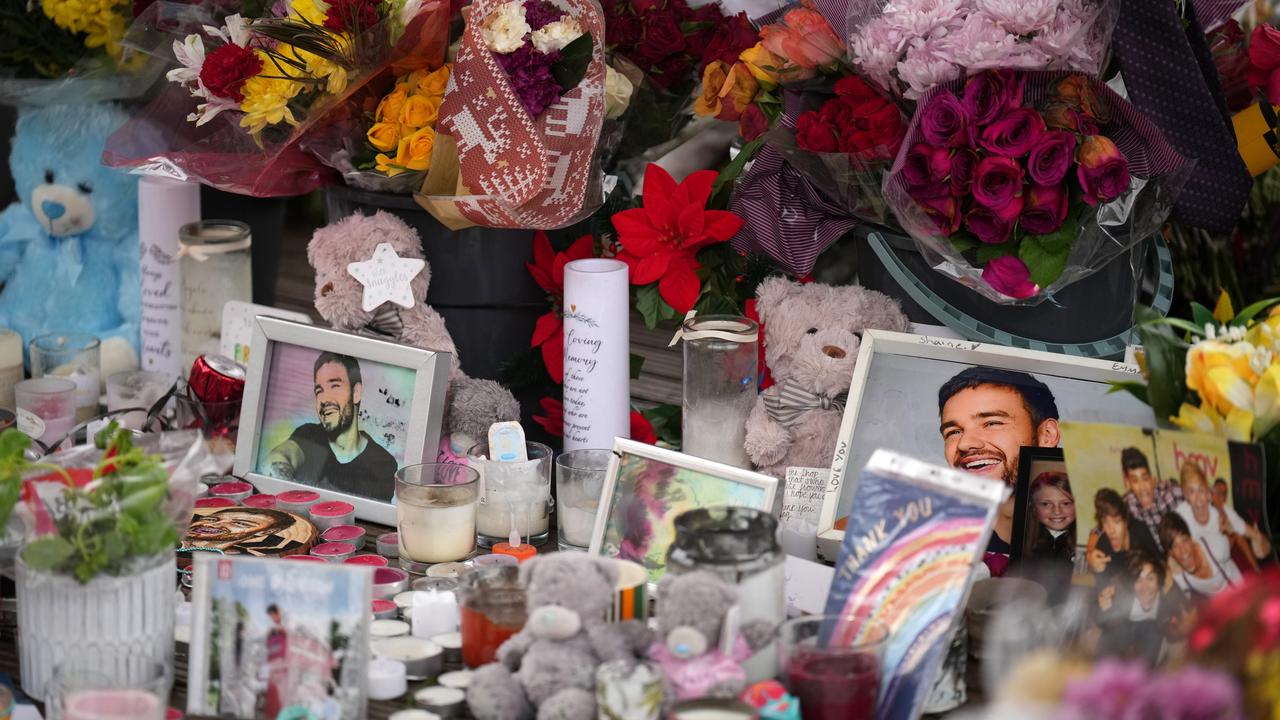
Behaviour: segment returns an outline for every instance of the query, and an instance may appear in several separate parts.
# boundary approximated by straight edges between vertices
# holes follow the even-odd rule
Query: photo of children
[[[1075,501],[1062,452],[1056,448],[1024,448],[1015,497],[1016,506],[1014,522],[1015,536],[1021,538],[1020,547],[1016,548],[1011,563],[1011,573],[1034,581],[1045,587],[1052,603],[1064,598],[1069,588],[1076,558],[1076,514]]]

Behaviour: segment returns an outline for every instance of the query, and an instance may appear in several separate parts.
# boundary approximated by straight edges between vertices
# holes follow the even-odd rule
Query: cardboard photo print
[[[1015,492],[1014,536],[1017,540],[1014,544],[1010,565],[1010,574],[1030,579],[1044,586],[1051,601],[1059,601],[1066,598],[1080,556],[1076,551],[1077,506],[1075,496],[1061,448],[1022,447],[1019,474]]]

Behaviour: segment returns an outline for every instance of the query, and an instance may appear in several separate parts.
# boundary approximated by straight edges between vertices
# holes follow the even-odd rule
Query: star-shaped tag
[[[364,286],[362,309],[367,312],[373,311],[385,302],[392,302],[405,308],[412,308],[415,302],[410,283],[425,267],[425,260],[399,257],[389,243],[381,243],[376,248],[371,260],[350,263],[347,268],[349,273]]]

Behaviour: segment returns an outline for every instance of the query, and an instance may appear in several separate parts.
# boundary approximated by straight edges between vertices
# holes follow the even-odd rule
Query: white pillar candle
[[[564,450],[612,447],[614,437],[628,438],[630,425],[629,278],[627,264],[611,259],[585,259],[569,262],[564,269],[564,392]]]
[[[17,332],[6,329],[0,329],[0,408],[12,410],[16,407],[14,385],[24,379],[23,348],[23,340]]]
[[[426,640],[410,636],[376,639],[372,644],[372,650],[378,656],[399,661],[405,664],[408,678],[415,681],[438,674],[442,668],[442,649]]]
[[[182,367],[181,344],[181,288],[178,259],[180,227],[201,220],[200,185],[147,175],[138,180],[138,219],[140,250],[141,300],[141,365],[144,370],[164,372],[176,377],[188,369]]]
[[[367,669],[368,689],[369,698],[376,701],[390,700],[403,696],[407,691],[407,675],[405,663],[399,661],[385,658],[375,658],[370,661]]]
[[[412,620],[412,632],[414,636],[428,638],[442,633],[455,632],[460,626],[460,617],[457,599],[455,593],[436,591],[415,591],[412,607],[408,610]]]
[[[472,503],[452,506],[421,506],[402,502],[397,504],[398,534],[402,556],[419,563],[438,563],[462,560],[474,550],[476,530],[476,505]]]

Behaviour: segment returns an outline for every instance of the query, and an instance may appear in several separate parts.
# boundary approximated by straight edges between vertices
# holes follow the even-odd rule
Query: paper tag
[[[602,182],[604,197],[607,199],[609,195],[613,192],[618,182],[618,177],[615,175],[605,175]]]
[[[1123,363],[1128,365],[1138,366],[1137,354],[1142,350],[1142,345],[1126,345]]]
[[[831,476],[831,468],[792,467],[787,468],[785,478],[783,502],[780,517],[780,524],[784,526],[800,523],[816,525],[821,508],[823,498]]]
[[[34,439],[38,439],[44,435],[46,430],[46,425],[42,419],[28,410],[19,407],[16,412],[16,422],[18,430],[30,437]]]
[[[312,319],[305,314],[242,301],[228,301],[223,310],[219,353],[247,367],[250,359],[250,345],[253,334],[253,319],[258,316],[275,317],[310,324]]]
[[[784,588],[786,599],[788,617],[803,614],[821,614],[825,612],[827,598],[834,575],[834,568],[823,564],[791,556],[787,556],[784,566],[785,577]]]
[[[371,312],[386,302],[392,302],[405,308],[412,308],[415,302],[410,282],[425,268],[425,260],[399,257],[389,243],[380,243],[376,248],[372,258],[366,261],[350,263],[347,268],[349,273],[364,286],[362,309],[366,312]]]

